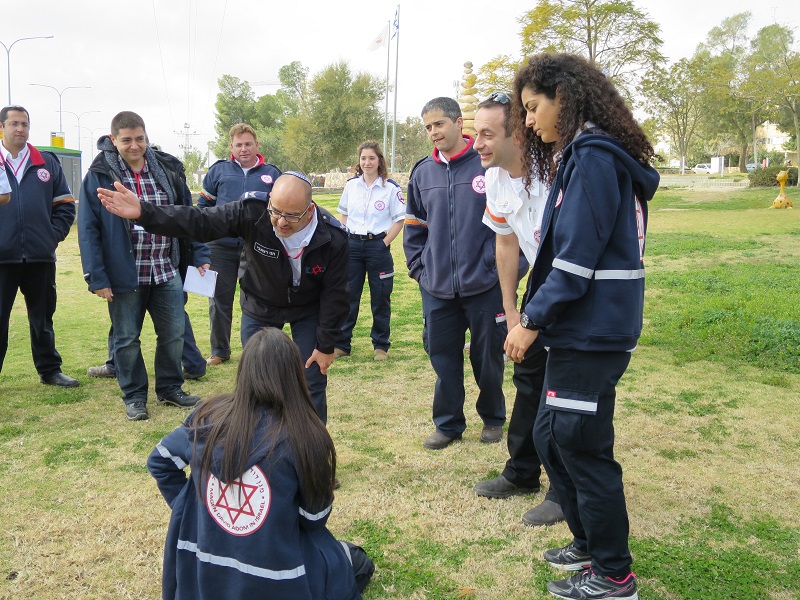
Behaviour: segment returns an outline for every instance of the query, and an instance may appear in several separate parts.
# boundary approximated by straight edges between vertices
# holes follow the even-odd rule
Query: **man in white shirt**
[[[475,121],[476,134],[474,147],[481,157],[481,164],[485,169],[487,206],[483,219],[484,224],[496,232],[496,261],[509,332],[520,322],[520,313],[516,306],[517,297],[519,254],[521,249],[530,265],[534,265],[540,239],[542,218],[548,191],[543,183],[534,178],[526,189],[522,150],[509,124],[510,97],[503,93],[494,93],[478,106]],[[501,475],[493,479],[477,483],[474,490],[478,496],[501,498],[539,492],[540,486],[541,464],[534,445],[533,428],[538,411],[544,378],[547,353],[544,347],[533,345],[521,363],[515,363],[513,380],[517,390],[515,402],[508,430],[507,443],[510,457]],[[564,519],[555,492],[551,487],[542,503],[525,513],[523,523],[533,526],[554,524]]]

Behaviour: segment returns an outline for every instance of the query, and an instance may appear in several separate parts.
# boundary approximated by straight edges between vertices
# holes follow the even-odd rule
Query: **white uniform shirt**
[[[348,216],[346,225],[349,232],[362,235],[370,233],[377,234],[388,231],[394,223],[405,219],[406,208],[402,190],[394,184],[388,181],[384,187],[382,178],[378,177],[370,187],[364,184],[363,175],[347,181],[337,209],[340,214]]]
[[[6,194],[11,192],[11,188],[6,171],[5,166],[4,160],[0,156],[0,194]]]
[[[2,159],[11,169],[18,181],[24,174],[26,165],[30,155],[30,149],[27,144],[18,155],[16,159],[12,157],[10,152],[0,143],[0,153],[2,153]]]
[[[516,234],[521,248],[529,264],[533,266],[541,238],[542,219],[548,192],[547,187],[541,182],[534,179],[531,183],[530,193],[525,190],[523,178],[512,178],[506,170],[498,167],[488,168],[485,175],[487,204],[483,219],[483,223],[500,235]]]

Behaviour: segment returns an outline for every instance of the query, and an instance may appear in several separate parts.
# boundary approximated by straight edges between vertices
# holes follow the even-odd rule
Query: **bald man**
[[[241,336],[243,345],[261,327],[282,327],[288,323],[305,362],[307,381],[316,410],[323,421],[327,418],[326,400],[327,370],[334,360],[334,345],[350,310],[347,287],[349,255],[346,231],[330,212],[312,203],[311,183],[303,173],[288,171],[276,180],[270,193],[246,192],[240,201],[207,208],[180,206],[157,206],[139,201],[137,197],[123,186],[115,184],[116,190],[98,188],[98,196],[108,211],[121,217],[134,220],[149,232],[206,242],[224,237],[243,237],[246,262],[240,281],[242,315]]]

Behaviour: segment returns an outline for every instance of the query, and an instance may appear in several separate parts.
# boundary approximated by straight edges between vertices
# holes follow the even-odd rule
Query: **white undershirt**
[[[278,237],[283,245],[292,266],[293,278],[293,284],[296,288],[300,283],[302,256],[312,237],[316,229],[318,221],[317,216],[316,207],[310,209],[312,211],[312,218],[309,224],[302,229],[287,237]]]

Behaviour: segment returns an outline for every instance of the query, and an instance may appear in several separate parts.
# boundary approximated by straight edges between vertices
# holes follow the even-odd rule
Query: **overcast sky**
[[[63,125],[67,147],[78,148],[77,114],[82,114],[80,148],[90,155],[97,137],[107,132],[111,118],[120,110],[133,110],[144,117],[151,140],[179,156],[188,130],[190,144],[203,150],[212,138],[217,78],[226,73],[251,82],[255,94],[275,93],[279,67],[296,60],[308,67],[312,75],[335,60],[347,60],[354,71],[368,71],[382,78],[386,72],[386,49],[368,52],[369,44],[395,15],[396,2],[389,0],[301,0],[279,2],[250,0],[136,0],[124,3],[111,0],[43,0],[11,10],[7,2],[0,20],[0,39],[7,47],[21,37],[53,35],[53,39],[24,40],[15,44],[11,51],[11,103],[24,105],[32,113],[31,143],[48,146],[50,132],[59,130],[59,92],[70,86],[88,86],[92,89],[67,89],[61,94]],[[400,7],[400,55],[397,112],[400,119],[417,114],[424,103],[435,96],[455,94],[467,60],[478,67],[497,54],[519,55],[519,17],[536,4],[530,0],[463,0],[451,3],[407,0]],[[762,4],[746,0],[633,0],[661,26],[664,53],[672,61],[691,55],[710,29],[737,12],[752,11],[751,32],[776,21],[796,29],[800,16],[797,0],[766,0]],[[7,69],[0,51],[0,102],[7,103]],[[34,86],[30,83],[46,84],[57,90]],[[395,59],[393,47],[391,60],[393,80]]]

